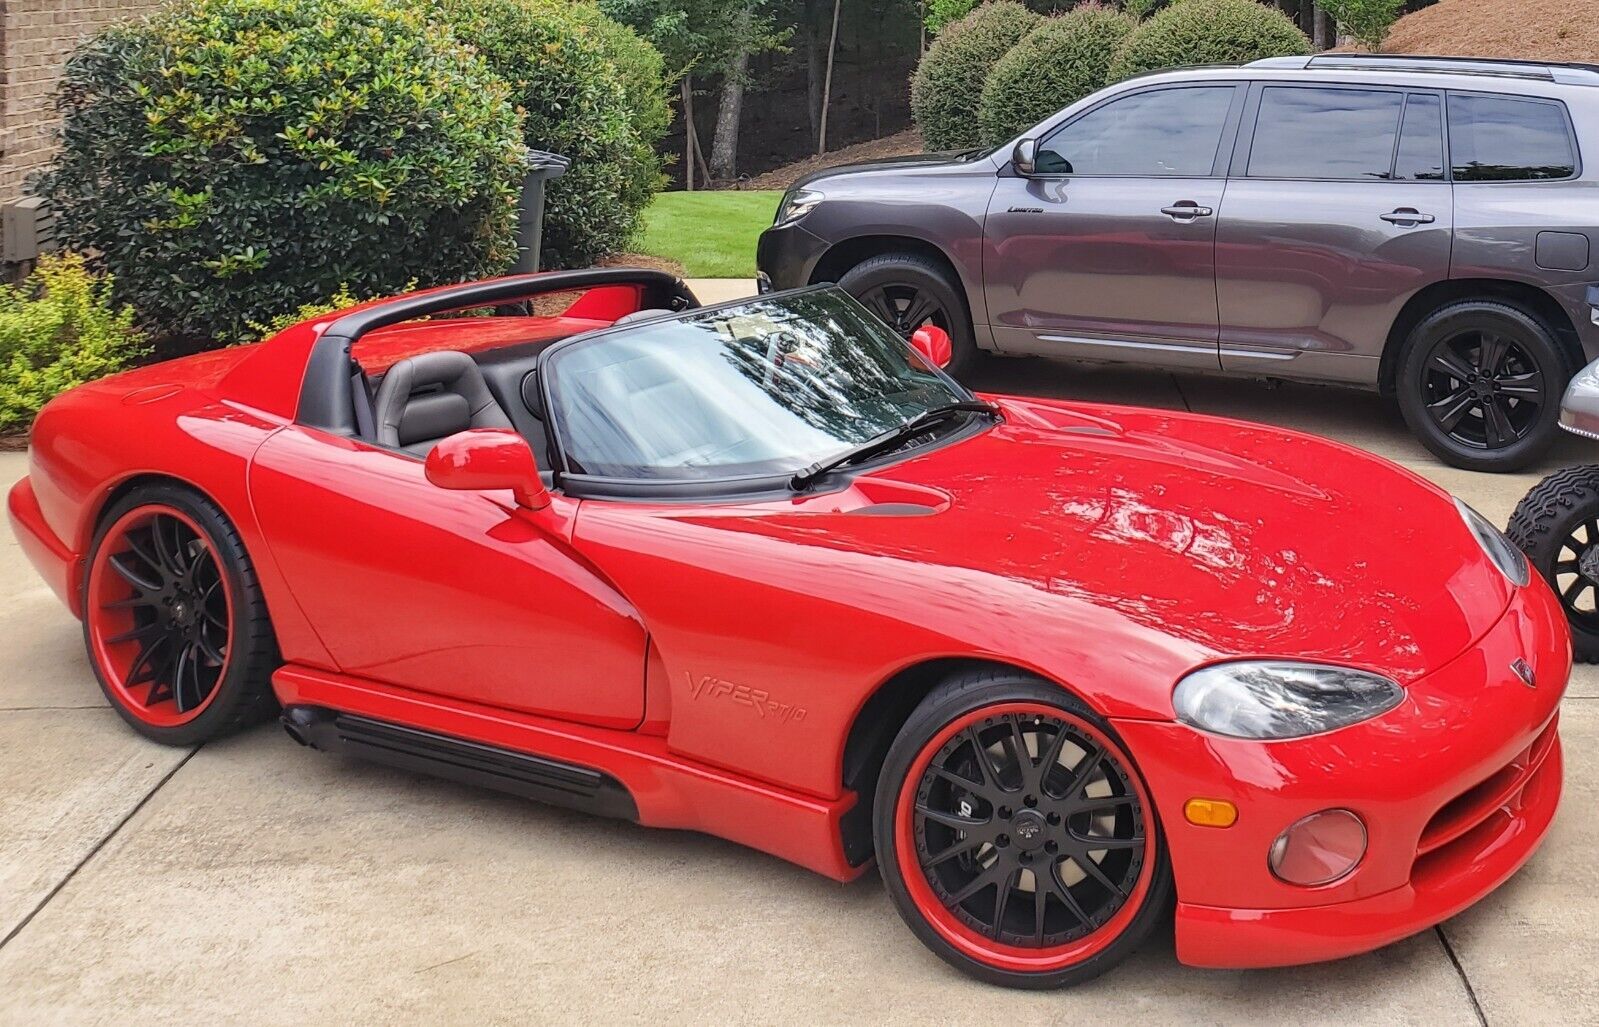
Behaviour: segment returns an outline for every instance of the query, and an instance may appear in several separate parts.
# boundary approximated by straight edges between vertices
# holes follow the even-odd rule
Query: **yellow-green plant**
[[[92,276],[79,255],[42,258],[32,275],[20,285],[0,285],[0,431],[26,427],[45,403],[60,392],[117,371],[147,351],[143,335],[135,328],[132,308],[111,303],[111,279]]]

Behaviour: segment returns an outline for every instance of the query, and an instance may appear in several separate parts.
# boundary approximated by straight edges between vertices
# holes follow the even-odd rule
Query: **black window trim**
[[[1242,181],[1269,182],[1361,183],[1373,185],[1448,185],[1451,179],[1446,90],[1402,85],[1372,84],[1333,80],[1309,80],[1263,79],[1252,82],[1239,128],[1227,177]],[[1390,154],[1389,178],[1308,177],[1248,175],[1249,160],[1258,126],[1258,117],[1264,92],[1269,88],[1335,90],[1398,93],[1401,98],[1399,121],[1396,125],[1394,144]],[[1443,122],[1443,138],[1444,176],[1439,179],[1393,179],[1408,102],[1413,95],[1430,95],[1438,98]]]
[[[1445,153],[1449,182],[1468,187],[1486,185],[1549,185],[1574,181],[1581,178],[1584,172],[1583,158],[1579,139],[1567,105],[1563,99],[1547,96],[1510,93],[1495,90],[1450,88],[1444,91]],[[1456,95],[1488,97],[1494,99],[1551,105],[1557,108],[1563,120],[1574,166],[1572,174],[1560,178],[1456,180],[1454,176],[1454,161],[1449,133],[1449,98]]]
[[[562,441],[562,434],[551,391],[552,374],[539,373],[538,383],[549,441],[548,453],[555,484],[569,498],[656,504],[697,503],[713,500],[743,503],[765,499],[781,499],[795,495],[787,484],[794,472],[701,479],[667,479],[621,478],[570,472]],[[746,304],[832,290],[850,296],[834,283],[823,282],[802,287],[717,303],[679,312],[673,319],[710,313]],[[855,474],[890,465],[906,458],[902,449],[830,473],[819,486],[808,491],[807,495],[824,494],[842,489]],[[556,342],[540,355],[541,370],[561,350],[601,339],[633,325],[619,325],[583,333]],[[969,416],[959,429],[915,450],[918,455],[964,440],[988,426],[981,416]],[[968,389],[939,368],[932,369],[963,401],[977,398]]]
[[[1184,89],[1227,87],[1233,91],[1210,171],[1203,175],[1097,175],[1077,173],[1037,173],[1023,177],[1015,170],[1012,160],[1008,158],[1000,171],[1000,177],[1022,177],[1039,180],[1143,180],[1158,181],[1180,179],[1217,179],[1226,177],[1227,155],[1239,126],[1248,80],[1226,79],[1167,82],[1117,92],[1084,109],[1041,130],[1035,138],[1041,148],[1047,140],[1083,118],[1116,102],[1137,95]]]

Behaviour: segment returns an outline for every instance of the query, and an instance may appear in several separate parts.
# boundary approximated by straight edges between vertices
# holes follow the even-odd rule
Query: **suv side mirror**
[[[953,355],[952,340],[944,329],[931,325],[927,325],[914,330],[910,341],[913,348],[937,368],[945,368],[950,362]]]
[[[425,474],[429,482],[441,488],[457,490],[510,489],[517,504],[533,512],[550,506],[550,496],[539,476],[536,460],[526,440],[514,432],[501,429],[484,428],[464,431],[442,440],[429,452],[425,462]]]
[[[1037,149],[1037,140],[1029,136],[1018,141],[1013,148],[1012,163],[1017,173],[1023,176],[1032,176],[1035,172]]]

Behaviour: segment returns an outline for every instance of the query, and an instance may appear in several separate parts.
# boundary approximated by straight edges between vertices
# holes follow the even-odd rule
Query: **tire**
[[[165,484],[139,487],[113,504],[102,517],[90,550],[83,587],[84,637],[91,667],[114,710],[141,735],[163,744],[188,747],[221,737],[274,715],[277,709],[269,677],[280,661],[260,585],[238,533],[213,503],[185,488]]]
[[[897,252],[872,257],[856,265],[840,277],[838,284],[907,340],[915,329],[931,322],[949,333],[952,345],[952,359],[943,369],[958,381],[977,368],[986,354],[977,347],[970,315],[962,289],[943,266],[920,255]]]
[[[958,676],[939,686],[913,711],[886,756],[874,801],[874,837],[879,866],[889,894],[911,931],[936,954],[973,977],[1012,988],[1051,989],[1084,983],[1119,964],[1138,948],[1170,909],[1174,885],[1156,814],[1137,769],[1106,723],[1061,689],[1019,672],[978,671]],[[993,762],[979,770],[976,738]],[[1074,915],[1061,893],[1082,912]],[[1107,805],[1082,805],[1091,798]]]
[[[1511,516],[1506,535],[1524,552],[1535,569],[1554,590],[1571,628],[1575,658],[1583,663],[1599,663],[1599,466],[1581,465],[1550,473],[1524,496]]]
[[[1484,300],[1466,300],[1445,305],[1421,321],[1408,335],[1400,360],[1397,388],[1400,409],[1413,434],[1438,458],[1454,467],[1503,473],[1526,467],[1544,454],[1556,437],[1560,398],[1574,370],[1548,326],[1528,312],[1504,303]]]

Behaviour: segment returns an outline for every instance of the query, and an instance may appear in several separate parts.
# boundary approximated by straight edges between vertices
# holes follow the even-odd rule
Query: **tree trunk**
[[[1332,45],[1328,42],[1329,34],[1327,27],[1328,20],[1322,11],[1320,3],[1312,3],[1313,38],[1313,48],[1317,53],[1327,50]]]
[[[710,167],[713,177],[724,181],[736,178],[739,123],[742,110],[749,54],[746,46],[742,45],[739,51],[733,56],[724,72],[724,78],[713,147],[710,159]],[[741,39],[747,38],[750,26],[750,14],[747,8],[738,13],[735,36]]]
[[[693,114],[691,76],[685,75],[681,83],[682,95],[682,114],[684,126],[684,155],[686,190],[691,192],[695,190],[695,163],[696,153]]]
[[[807,4],[807,19],[803,24],[806,72],[808,125],[812,138],[819,132],[822,92],[820,68],[821,58],[818,35],[815,27],[808,17],[809,12]]]
[[[827,150],[827,128],[829,108],[831,97],[831,87],[840,16],[841,0],[834,0],[831,31],[827,54],[826,71],[823,88],[817,154],[824,154]]]

